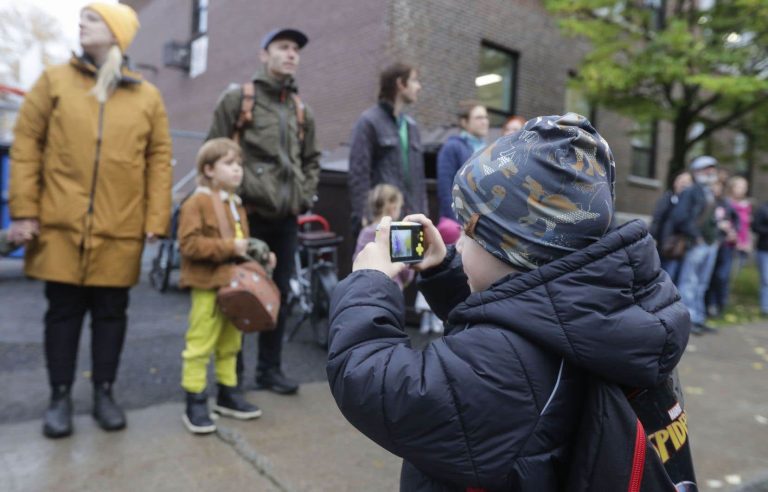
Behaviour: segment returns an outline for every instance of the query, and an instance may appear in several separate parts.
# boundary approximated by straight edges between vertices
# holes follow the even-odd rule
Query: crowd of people
[[[674,178],[672,186],[657,202],[650,226],[650,232],[656,240],[662,267],[677,286],[683,301],[690,311],[694,336],[718,331],[707,324],[706,320],[721,317],[728,305],[730,286],[734,273],[745,266],[756,248],[756,257],[760,275],[760,308],[762,316],[768,315],[768,273],[764,254],[768,241],[764,204],[755,213],[748,195],[749,183],[744,176],[732,175],[721,167],[715,158],[704,155],[692,160],[688,169],[680,173]],[[757,235],[757,242],[753,238],[753,233]]]
[[[713,157],[699,156],[659,203],[649,235],[644,223],[615,224],[615,164],[608,142],[579,114],[508,119],[500,139],[490,143],[488,110],[478,101],[462,101],[455,112],[459,129],[441,148],[437,161],[438,220],[428,218],[424,157],[418,124],[406,111],[423,90],[417,66],[397,62],[381,72],[378,102],[363,112],[352,130],[349,165],[351,231],[357,239],[353,272],[336,287],[331,305],[328,374],[331,391],[345,417],[368,437],[404,459],[401,490],[561,490],[564,483],[598,482],[597,490],[622,490],[637,466],[646,467],[643,481],[670,483],[652,459],[638,461],[638,449],[651,449],[623,390],[665,388],[686,346],[691,320],[694,334],[707,332],[706,318],[726,308],[731,265],[742,265],[751,250],[750,230],[757,231],[760,270],[768,274],[768,205],[759,208],[750,227],[751,208],[744,178],[723,178]],[[143,243],[168,234],[171,205],[171,141],[160,91],[129,70],[123,55],[140,27],[135,12],[127,5],[93,3],[80,12],[81,53],[66,64],[47,68],[28,94],[20,111],[11,152],[10,243],[25,245],[25,273],[46,283],[45,354],[52,399],[43,419],[43,434],[54,439],[72,434],[72,389],[78,344],[86,312],[91,314],[94,418],[105,431],[124,429],[128,421],[112,394],[126,331],[130,287],[137,283]],[[181,285],[190,288],[191,305],[180,382],[187,399],[182,421],[192,434],[209,434],[217,429],[209,408],[207,372],[212,357],[217,391],[213,412],[242,420],[257,418],[263,411],[245,398],[241,332],[217,306],[217,291],[227,285],[237,262],[247,257],[262,262],[285,300],[298,243],[297,217],[314,206],[320,171],[315,119],[310,106],[299,98],[294,76],[309,38],[297,29],[275,29],[261,38],[259,68],[249,82],[225,91],[217,102],[208,136],[197,155],[197,187],[181,208],[178,234],[182,258]],[[282,347],[288,314],[283,303],[274,330],[259,333],[255,387],[286,395],[296,394],[300,385],[282,371]],[[422,225],[426,248],[423,261],[407,267],[390,259],[388,236],[391,221],[401,219]],[[418,283],[423,332],[445,333],[422,350],[413,349],[404,330],[403,287]],[[634,446],[597,444],[594,434],[635,439]],[[608,420],[584,418],[609,412]],[[616,473],[595,475],[606,466]],[[590,458],[576,458],[577,447]],[[660,255],[666,275],[656,266]]]

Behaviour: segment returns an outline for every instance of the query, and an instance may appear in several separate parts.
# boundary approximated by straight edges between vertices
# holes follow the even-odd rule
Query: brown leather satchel
[[[688,242],[686,236],[679,234],[671,234],[662,240],[660,251],[660,257],[667,259],[683,259],[688,248]]]
[[[219,288],[217,295],[217,302],[220,310],[239,330],[246,333],[271,330],[275,329],[280,306],[280,293],[277,287],[260,263],[256,261],[247,261],[233,265],[230,283]],[[234,238],[234,232],[226,216],[224,206],[217,193],[213,192],[212,200],[219,227],[223,238]]]

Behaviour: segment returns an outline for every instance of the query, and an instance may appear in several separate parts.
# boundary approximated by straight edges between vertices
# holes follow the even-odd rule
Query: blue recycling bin
[[[4,145],[0,145],[0,229],[8,229],[10,222],[10,214],[8,204],[9,196],[10,166],[9,147]],[[21,258],[24,254],[23,248],[20,248],[11,253],[10,257]]]

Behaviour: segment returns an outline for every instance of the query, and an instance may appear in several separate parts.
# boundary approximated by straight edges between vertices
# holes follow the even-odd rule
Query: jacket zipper
[[[628,492],[639,492],[642,481],[646,449],[646,435],[643,426],[638,418],[637,425],[635,445],[633,457],[631,474],[629,484]]]
[[[282,89],[280,97],[280,105],[278,106],[280,139],[280,145],[283,150],[285,158],[289,159],[289,154],[287,146],[287,118],[285,113],[286,89]],[[287,211],[290,189],[290,185],[286,180],[282,180],[281,187],[281,202],[279,211],[281,216]],[[286,164],[281,158],[281,165],[286,168],[291,164]]]
[[[81,244],[81,252],[83,265],[81,269],[82,273],[81,284],[83,284],[87,275],[87,270],[88,256],[90,253],[90,245],[86,244],[89,240],[93,223],[94,204],[95,198],[96,185],[98,177],[98,171],[100,160],[100,154],[103,135],[103,116],[105,103],[100,103],[99,108],[96,145],[92,177],[92,183],[89,198],[89,203],[83,231],[83,238]]]

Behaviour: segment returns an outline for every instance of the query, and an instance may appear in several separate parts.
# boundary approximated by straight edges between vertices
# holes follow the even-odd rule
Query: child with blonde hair
[[[366,207],[367,216],[364,220],[364,227],[360,232],[357,239],[355,250],[353,254],[353,262],[361,250],[369,243],[375,241],[376,231],[376,227],[383,217],[388,216],[396,220],[400,217],[404,200],[402,194],[398,188],[389,184],[379,184],[369,191]],[[405,269],[393,279],[402,290],[413,280],[415,273],[411,270]]]
[[[246,400],[238,384],[236,369],[236,357],[241,347],[241,334],[216,306],[217,288],[229,283],[234,263],[248,254],[256,245],[249,245],[247,216],[240,199],[235,193],[244,178],[240,146],[227,137],[208,140],[200,149],[197,156],[198,186],[182,207],[178,234],[182,258],[180,286],[191,288],[191,306],[185,348],[182,354],[182,386],[186,392],[186,410],[182,420],[191,433],[204,434],[214,432],[216,427],[209,414],[206,389],[207,367],[213,354],[218,390],[214,411],[222,415],[244,420],[260,417],[261,409]],[[227,217],[235,233],[235,238],[224,238],[217,219],[214,200],[222,201]],[[265,257],[259,257],[274,268],[275,255],[269,252]]]
[[[353,262],[361,250],[369,243],[375,240],[377,226],[383,217],[390,217],[396,220],[401,216],[403,201],[403,196],[399,189],[392,185],[386,184],[379,184],[368,193],[366,226],[359,233],[353,258]],[[443,324],[437,316],[432,312],[420,291],[416,298],[414,307],[420,317],[420,333],[425,334],[430,332],[443,333]],[[401,290],[408,286],[413,279],[415,274],[413,270],[405,268],[393,280],[397,283]]]

